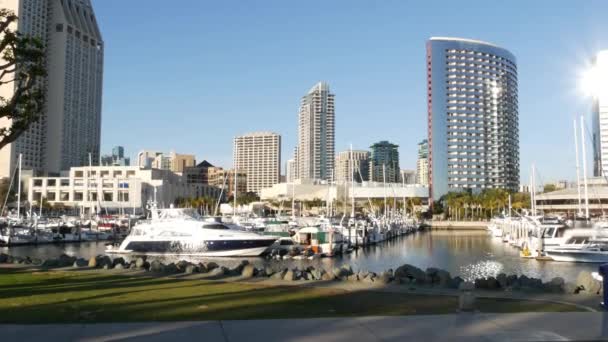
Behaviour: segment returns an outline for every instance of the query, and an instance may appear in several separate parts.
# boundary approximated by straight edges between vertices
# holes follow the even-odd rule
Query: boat
[[[315,254],[324,254],[330,256],[341,253],[347,248],[347,244],[341,232],[336,228],[332,227],[310,226],[299,229],[293,238],[296,243],[305,246],[309,246]]]
[[[545,251],[546,255],[555,261],[570,262],[593,263],[608,263],[608,244],[601,242],[600,243],[592,242],[580,248],[572,248],[564,247],[551,249]]]
[[[152,209],[152,219],[148,222],[143,222],[133,227],[130,233],[118,247],[110,246],[105,252],[123,254],[164,254],[202,256],[217,257],[260,256],[280,237],[276,236],[261,235],[243,230],[237,229],[216,220],[205,220],[193,209],[170,208],[166,209]]]

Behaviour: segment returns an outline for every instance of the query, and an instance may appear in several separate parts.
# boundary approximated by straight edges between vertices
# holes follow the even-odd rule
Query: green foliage
[[[477,194],[465,191],[461,192],[451,192],[445,195],[440,201],[444,206],[444,209],[449,218],[458,220],[479,219],[487,219],[503,211],[508,212],[508,198],[510,193],[503,189],[487,189]],[[530,199],[528,193],[511,193],[511,204],[513,211],[520,211],[530,206]],[[435,202],[433,209],[435,214],[439,214],[440,212],[435,213],[438,202]]]
[[[545,184],[543,190],[544,193],[549,192],[556,191],[556,186],[553,184]]]
[[[43,109],[45,93],[42,82],[46,74],[44,46],[41,40],[37,37],[25,36],[12,29],[18,18],[12,11],[5,9],[0,9],[0,55],[4,61],[0,68],[0,86],[13,85],[14,90],[10,98],[0,97],[0,119],[10,120],[11,125],[0,128],[0,149],[15,140],[29,128],[31,124],[39,120]]]

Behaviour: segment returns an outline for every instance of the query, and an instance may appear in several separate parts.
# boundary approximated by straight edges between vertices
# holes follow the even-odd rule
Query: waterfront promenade
[[[49,335],[58,341],[133,341],[198,340],[210,342],[247,342],[296,341],[300,342],[335,341],[493,341],[549,341],[604,340],[608,339],[608,314],[596,312],[582,312],[578,313],[538,313],[492,314],[466,313],[443,315],[344,318],[293,319],[222,321],[129,323],[117,324],[10,325],[0,325],[3,341],[33,341],[48,340]]]

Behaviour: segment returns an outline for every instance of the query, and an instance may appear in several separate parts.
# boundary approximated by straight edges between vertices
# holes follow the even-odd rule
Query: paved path
[[[169,340],[174,341],[196,340],[213,342],[240,341],[252,342],[291,341],[301,342],[338,341],[425,341],[558,341],[581,340],[608,340],[608,313],[582,312],[584,313],[533,313],[511,314],[473,314],[467,313],[447,315],[390,317],[335,318],[268,320],[180,322],[154,323],[88,324],[46,325],[0,325],[0,341],[144,341],[148,342]]]

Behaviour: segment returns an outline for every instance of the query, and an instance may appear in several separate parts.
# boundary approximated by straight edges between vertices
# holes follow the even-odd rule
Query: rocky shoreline
[[[479,278],[469,282],[458,276],[453,277],[449,272],[438,268],[428,268],[424,270],[412,265],[405,264],[397,268],[378,273],[360,270],[355,272],[349,264],[329,269],[310,266],[304,269],[294,268],[281,268],[274,265],[268,265],[264,267],[256,267],[243,259],[237,266],[230,268],[214,262],[206,262],[194,263],[183,260],[176,263],[163,263],[157,260],[148,261],[144,256],[128,261],[121,257],[111,258],[106,255],[99,255],[88,260],[64,254],[57,258],[42,259],[16,256],[0,253],[0,264],[11,264],[30,265],[46,269],[70,267],[109,270],[122,270],[127,269],[143,271],[156,275],[203,274],[212,279],[221,279],[227,277],[239,277],[243,279],[256,278],[266,278],[279,281],[346,281],[376,284],[399,284],[409,286],[467,290],[514,291],[565,294],[598,294],[602,285],[591,276],[590,272],[581,271],[575,282],[567,282],[559,276],[544,283],[541,279],[518,275],[499,274],[495,277]]]

